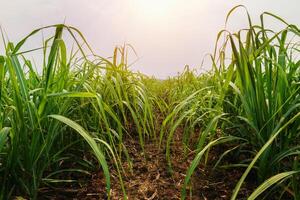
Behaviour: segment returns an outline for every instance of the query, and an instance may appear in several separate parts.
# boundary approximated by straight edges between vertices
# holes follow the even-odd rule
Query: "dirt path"
[[[156,200],[160,199],[173,200],[180,199],[180,194],[186,171],[188,167],[195,155],[191,154],[186,159],[183,154],[183,150],[179,131],[172,147],[172,155],[173,173],[171,176],[167,171],[167,166],[164,148],[159,150],[156,144],[150,141],[145,144],[146,160],[144,157],[140,146],[137,140],[130,139],[125,142],[126,147],[133,162],[133,173],[130,172],[128,163],[124,162],[123,166],[127,172],[124,177],[124,181],[128,198],[134,200],[142,199],[147,200]],[[192,181],[193,187],[191,199],[215,200],[216,199],[230,199],[231,192],[235,185],[241,175],[242,171],[232,170],[210,171],[211,167],[199,166]],[[92,180],[84,186],[77,195],[75,199],[106,199],[105,186],[104,180],[102,172],[92,174]],[[119,199],[123,199],[123,195],[116,172],[113,168],[111,171],[112,177],[112,182],[111,199],[115,200]],[[216,160],[221,150],[211,151],[210,160]],[[243,199],[250,192],[246,189],[241,189],[241,194],[239,199]],[[249,184],[248,188],[252,188]]]

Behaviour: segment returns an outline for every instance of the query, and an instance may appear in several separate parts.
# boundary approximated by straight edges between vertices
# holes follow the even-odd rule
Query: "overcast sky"
[[[131,69],[150,75],[154,75],[161,78],[174,75],[183,69],[186,64],[192,67],[199,67],[205,54],[212,52],[217,33],[220,29],[224,28],[224,22],[227,12],[234,6],[240,4],[246,5],[254,21],[258,20],[260,14],[264,11],[269,11],[282,17],[292,24],[300,25],[299,9],[300,5],[300,0],[251,0],[247,1],[237,0],[1,0],[0,23],[7,33],[10,40],[16,42],[34,29],[44,25],[63,23],[77,27],[81,30],[96,53],[106,57],[112,55],[114,46],[125,42],[133,45],[139,56],[139,60]],[[230,29],[246,27],[246,15],[241,11],[234,15],[230,21]],[[31,42],[40,44],[41,38],[35,37]]]

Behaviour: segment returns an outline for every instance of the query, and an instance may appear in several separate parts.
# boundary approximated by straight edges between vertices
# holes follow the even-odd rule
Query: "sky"
[[[164,78],[175,75],[183,69],[185,65],[199,70],[206,54],[212,52],[217,34],[224,26],[225,18],[229,10],[236,5],[242,4],[246,6],[252,17],[253,21],[258,21],[260,13],[267,11],[280,16],[290,23],[300,25],[299,9],[300,5],[299,0],[219,0],[25,0],[1,0],[0,24],[5,30],[11,42],[17,42],[33,30],[42,26],[61,23],[77,27],[85,36],[88,42],[96,53],[105,57],[111,56],[115,46],[127,43],[132,45],[137,53],[137,58],[132,51],[130,58],[132,62],[138,59],[131,67],[132,70],[141,72],[148,75],[153,75],[159,78]],[[242,9],[233,15],[228,24],[228,29],[232,31],[247,27],[247,19],[245,13]],[[30,42],[40,46],[42,35],[32,38]],[[210,65],[206,63],[203,69],[209,69]],[[276,24],[277,23],[271,20],[269,25]]]

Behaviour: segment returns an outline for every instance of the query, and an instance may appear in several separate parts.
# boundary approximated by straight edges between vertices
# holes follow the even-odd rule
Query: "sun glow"
[[[171,13],[170,12],[172,8],[174,5],[175,0],[132,0],[134,8],[139,14],[145,18],[152,19],[158,19],[166,16]]]

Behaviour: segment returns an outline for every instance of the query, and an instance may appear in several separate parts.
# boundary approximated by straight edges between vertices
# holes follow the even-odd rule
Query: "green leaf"
[[[94,139],[92,138],[86,130],[77,123],[71,120],[70,119],[60,115],[49,115],[49,117],[56,119],[64,123],[70,127],[75,130],[82,136],[92,149],[99,162],[102,167],[106,181],[106,186],[107,192],[109,195],[110,191],[110,178],[109,169],[104,155],[100,148],[98,146]]]
[[[278,182],[291,176],[295,174],[300,172],[300,171],[291,171],[287,172],[284,172],[271,177],[271,178],[268,179],[257,188],[255,190],[248,198],[248,200],[253,200],[255,199],[266,190],[270,187]]]

